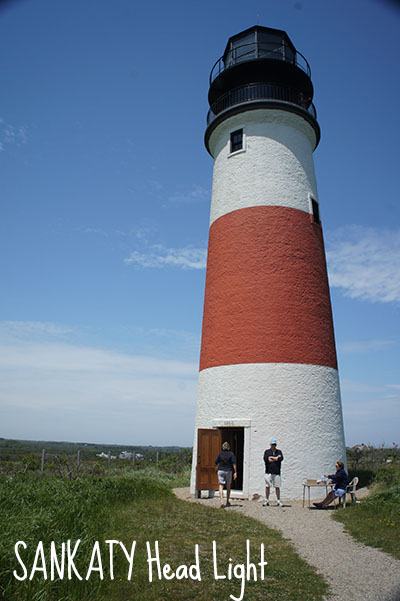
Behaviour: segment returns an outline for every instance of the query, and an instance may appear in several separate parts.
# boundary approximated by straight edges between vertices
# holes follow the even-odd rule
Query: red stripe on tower
[[[337,363],[322,231],[319,225],[311,221],[310,215],[300,210],[277,206],[258,206],[234,211],[217,219],[210,229],[200,366],[200,370],[215,366],[245,363],[292,363],[322,365],[337,368]]]

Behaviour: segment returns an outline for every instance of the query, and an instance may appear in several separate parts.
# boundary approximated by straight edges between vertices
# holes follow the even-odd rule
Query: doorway
[[[243,490],[243,476],[244,454],[244,427],[222,427],[218,429],[221,431],[222,438],[222,442],[228,442],[232,451],[236,457],[237,465],[237,479],[232,481],[232,490]]]

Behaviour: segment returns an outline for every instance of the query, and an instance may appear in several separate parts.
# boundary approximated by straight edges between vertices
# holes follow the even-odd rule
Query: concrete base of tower
[[[265,495],[263,454],[271,438],[277,438],[277,446],[283,453],[281,495],[283,499],[300,499],[302,495],[302,482],[307,478],[319,478],[325,473],[334,473],[336,460],[346,461],[338,372],[330,367],[300,364],[277,364],[245,364],[213,367],[201,371],[199,375],[198,399],[193,452],[193,462],[190,492],[195,493],[196,486],[197,446],[197,433],[200,428],[221,429],[223,436],[229,436],[230,428],[243,435],[240,463],[242,467],[241,487],[232,495],[251,499],[254,494]]]

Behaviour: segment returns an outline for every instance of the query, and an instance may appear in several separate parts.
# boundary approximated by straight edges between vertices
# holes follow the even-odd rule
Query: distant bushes
[[[348,467],[350,480],[356,475],[359,479],[359,488],[371,485],[375,482],[385,485],[389,485],[393,483],[400,482],[400,450],[394,442],[392,448],[378,447],[362,444],[346,449]]]
[[[400,450],[394,442],[391,448],[383,447],[385,446],[376,447],[364,444],[356,445],[350,448],[346,448],[347,461],[349,469],[356,471],[362,469],[371,470],[376,471],[382,464],[389,463],[400,463]]]

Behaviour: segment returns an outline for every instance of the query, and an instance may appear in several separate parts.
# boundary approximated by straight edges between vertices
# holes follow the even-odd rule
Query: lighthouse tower
[[[263,453],[271,438],[276,438],[285,458],[282,467],[282,496],[288,498],[300,498],[304,477],[318,478],[339,460],[345,461],[345,446],[335,343],[319,204],[312,156],[321,135],[312,101],[313,89],[309,65],[283,30],[254,26],[230,38],[223,55],[211,70],[205,145],[214,162],[207,268],[191,488],[192,492],[218,489],[213,465],[222,441],[228,441],[237,458],[238,478],[233,486],[233,496],[251,498],[255,493],[264,494]]]

